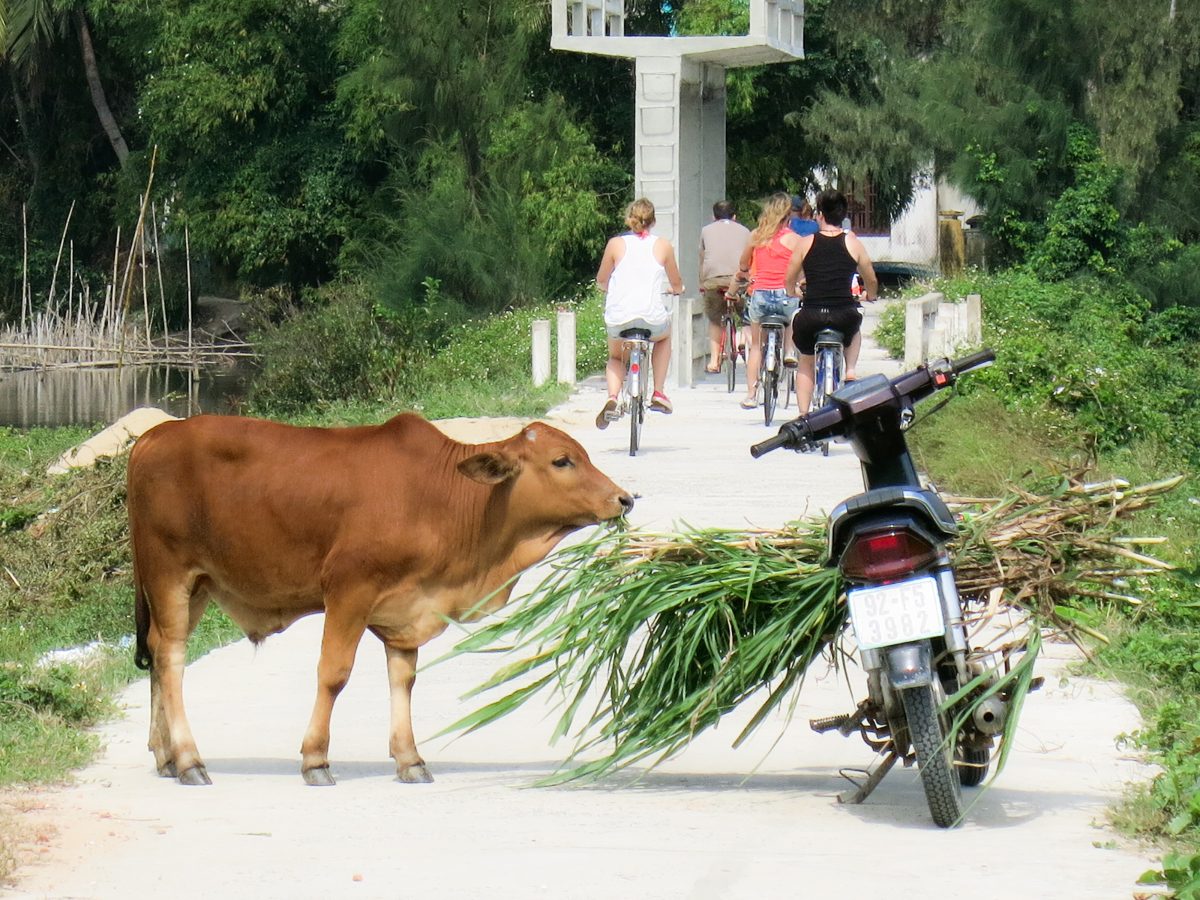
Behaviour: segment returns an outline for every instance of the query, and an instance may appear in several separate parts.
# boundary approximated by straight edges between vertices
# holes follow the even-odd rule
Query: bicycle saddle
[[[775,315],[768,315],[763,318],[759,324],[762,326],[773,326],[786,327],[790,321],[788,317]]]
[[[844,342],[844,337],[842,333],[835,329],[823,329],[816,334],[815,339],[815,344],[833,344],[842,345]]]
[[[649,330],[640,328],[629,328],[621,331],[620,336],[625,339],[636,340],[649,341],[651,334]]]

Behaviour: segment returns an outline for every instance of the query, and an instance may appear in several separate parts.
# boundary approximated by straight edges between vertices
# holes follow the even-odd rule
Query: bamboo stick
[[[154,242],[154,252],[158,281],[161,309],[163,320],[163,332],[164,346],[170,346],[169,328],[165,298],[165,292],[161,264],[161,252],[159,238],[159,232],[156,214],[156,205],[152,203],[151,208]]]
[[[28,301],[28,248],[26,204],[22,203],[22,212],[23,252],[21,298],[22,299],[20,325],[21,331],[25,331]]]
[[[185,265],[187,277],[187,344],[189,356],[192,352],[193,340],[192,297],[192,283],[190,259],[190,248],[189,227],[185,222]]]
[[[59,268],[64,247],[69,227],[76,201],[72,200],[64,226],[63,232],[57,254],[50,287],[47,299],[47,307],[51,306],[53,302]]]

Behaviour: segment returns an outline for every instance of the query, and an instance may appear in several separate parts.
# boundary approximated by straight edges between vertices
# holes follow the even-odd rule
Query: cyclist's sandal
[[[708,366],[705,367],[705,372],[709,374],[719,374],[723,368],[719,365],[714,367]]]
[[[668,414],[673,413],[673,407],[670,401],[665,394],[656,390],[653,394],[650,405],[651,410]]]
[[[743,398],[740,404],[742,409],[752,410],[758,408],[758,402],[756,398]]]
[[[598,429],[606,429],[611,421],[615,421],[618,417],[616,412],[618,404],[617,398],[610,396],[601,411],[597,416],[595,422]]]

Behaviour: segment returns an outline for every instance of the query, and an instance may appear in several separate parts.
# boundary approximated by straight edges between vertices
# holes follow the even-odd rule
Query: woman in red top
[[[767,199],[760,214],[757,226],[741,259],[739,278],[745,277],[753,266],[754,274],[753,293],[747,306],[747,312],[751,325],[751,344],[747,356],[747,395],[741,402],[742,408],[751,409],[757,407],[756,390],[761,362],[761,320],[768,315],[781,315],[790,318],[797,309],[798,299],[786,288],[786,274],[792,255],[803,239],[790,229],[791,197],[784,193],[776,193]],[[788,363],[795,365],[795,359],[789,350]]]

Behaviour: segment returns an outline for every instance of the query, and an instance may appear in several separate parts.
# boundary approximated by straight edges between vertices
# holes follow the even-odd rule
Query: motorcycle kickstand
[[[851,795],[848,791],[838,795],[838,802],[843,803],[861,804],[869,796],[900,758],[894,750],[888,752],[875,766],[868,770],[854,769],[842,769],[838,773],[858,789]],[[867,776],[866,780],[860,783],[850,773],[862,774]]]

